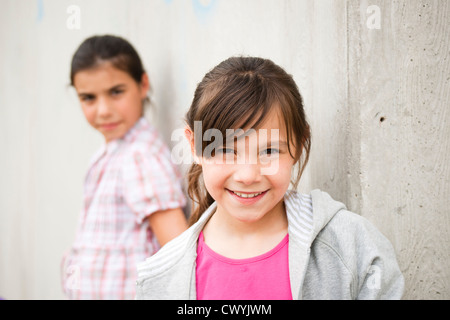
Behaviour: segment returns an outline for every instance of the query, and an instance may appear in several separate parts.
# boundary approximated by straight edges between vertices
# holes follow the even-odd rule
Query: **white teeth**
[[[239,196],[239,197],[246,198],[252,198],[257,196],[263,193],[263,192],[256,193],[250,194],[245,194],[233,191],[233,193]]]

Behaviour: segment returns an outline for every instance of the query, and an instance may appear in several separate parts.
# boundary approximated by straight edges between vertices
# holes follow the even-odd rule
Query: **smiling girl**
[[[185,204],[178,171],[171,162],[169,150],[155,129],[144,117],[144,105],[150,85],[137,52],[125,39],[113,36],[95,36],[85,40],[74,54],[71,67],[71,83],[77,92],[84,115],[89,124],[104,136],[105,143],[92,159],[84,183],[84,203],[74,244],[63,260],[63,289],[70,299],[131,299],[135,298],[136,264],[155,253],[161,246],[188,228],[182,208]]]
[[[233,57],[224,61],[207,73],[196,89],[192,104],[187,114],[185,135],[190,144],[195,161],[189,172],[189,194],[195,205],[190,221],[191,227],[156,254],[138,266],[137,299],[399,299],[403,290],[403,279],[391,244],[372,224],[360,216],[348,211],[342,203],[335,201],[325,192],[314,190],[309,194],[302,194],[295,191],[309,157],[310,147],[310,129],[304,113],[302,99],[293,78],[270,60],[250,57]],[[209,133],[219,131],[211,146]],[[201,132],[194,132],[197,122],[201,123]]]

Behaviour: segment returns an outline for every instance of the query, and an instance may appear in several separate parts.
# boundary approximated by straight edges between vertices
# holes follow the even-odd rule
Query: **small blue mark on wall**
[[[210,16],[214,9],[218,1],[216,0],[192,0],[192,3],[195,14],[201,23],[205,23]],[[164,1],[167,5],[171,4],[174,0],[164,0]]]
[[[44,12],[44,7],[43,0],[37,0],[37,22],[41,22],[43,20]]]
[[[196,14],[200,21],[200,22],[205,23],[212,12],[216,6],[217,0],[192,0],[195,14]]]

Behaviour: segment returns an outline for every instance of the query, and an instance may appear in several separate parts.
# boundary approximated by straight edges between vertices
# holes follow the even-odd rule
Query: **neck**
[[[206,244],[213,250],[218,253],[230,258],[245,258],[258,255],[267,252],[278,244],[286,235],[288,228],[288,223],[283,200],[281,200],[273,209],[258,220],[249,222],[238,220],[224,210],[218,205],[217,209],[203,229]]]
[[[262,234],[264,235],[283,230],[287,230],[287,219],[283,199],[276,206],[262,217],[256,221],[244,221],[236,219],[230,214],[229,214],[218,205],[217,211],[214,215],[217,220],[217,224],[221,226],[221,228],[234,235],[244,237],[247,235],[252,236],[250,235]]]

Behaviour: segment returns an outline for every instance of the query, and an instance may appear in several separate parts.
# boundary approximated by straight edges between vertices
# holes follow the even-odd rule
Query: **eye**
[[[124,90],[122,89],[117,89],[115,88],[111,90],[111,95],[114,96],[118,96],[124,92]]]
[[[235,150],[230,148],[220,148],[222,149],[218,149],[217,152],[217,153],[225,155],[230,154],[234,154],[235,152]]]
[[[95,98],[95,96],[94,95],[86,94],[84,95],[80,95],[79,97],[80,101],[87,103],[88,102],[92,102]]]
[[[268,148],[261,152],[261,155],[266,156],[271,156],[278,155],[280,153],[279,149],[273,148]]]

